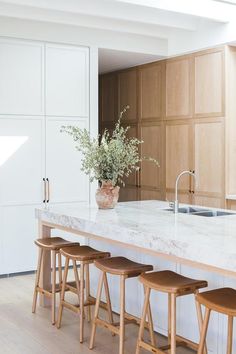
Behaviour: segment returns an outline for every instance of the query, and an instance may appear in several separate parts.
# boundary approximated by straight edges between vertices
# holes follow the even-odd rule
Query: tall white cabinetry
[[[83,128],[89,128],[89,48],[8,39],[0,39],[0,274],[5,274],[26,271],[35,269],[36,257],[36,248],[32,242],[37,236],[37,232],[34,214],[35,207],[43,206],[44,192],[43,178],[48,178],[50,189],[50,203],[75,203],[89,200],[89,180],[80,170],[80,155],[76,152],[72,139],[68,136],[59,132],[62,125],[77,125]]]

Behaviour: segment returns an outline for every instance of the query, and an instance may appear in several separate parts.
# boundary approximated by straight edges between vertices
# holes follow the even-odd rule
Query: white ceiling
[[[160,56],[142,53],[131,52],[125,51],[112,50],[108,49],[104,49],[100,48],[99,51],[99,74],[123,69],[143,64],[155,61],[162,59],[162,57]]]
[[[0,0],[0,36],[3,26],[7,34],[11,25],[12,20],[18,21],[20,28],[28,22],[40,23],[53,25],[57,31],[57,26],[70,26],[70,31],[74,30],[74,35],[80,35],[81,44],[88,43],[101,48],[109,49],[109,51],[103,49],[99,52],[101,60],[100,59],[101,70],[115,70],[126,65],[125,60],[130,66],[154,60],[159,57],[180,54],[228,42],[236,42],[236,11],[235,0]],[[117,49],[121,52],[112,52]],[[87,42],[82,39],[86,38]]]

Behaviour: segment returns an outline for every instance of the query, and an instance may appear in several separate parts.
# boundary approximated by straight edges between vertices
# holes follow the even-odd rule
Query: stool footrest
[[[43,295],[47,296],[48,297],[52,297],[52,290],[50,289],[45,289],[38,286],[37,288],[36,286],[36,291]],[[56,293],[58,293],[62,290],[61,289],[59,285],[58,283],[56,286]]]
[[[108,321],[103,320],[99,318],[97,318],[96,320],[95,318],[95,323],[100,326],[109,330],[114,333],[118,335],[120,334],[120,330],[119,329],[116,325],[117,324],[111,323],[113,324],[106,322]]]
[[[176,335],[176,340],[178,345],[185,346],[189,348],[197,351],[198,349],[198,344],[190,340],[188,340],[188,339],[178,335]],[[178,344],[179,343],[181,344]]]
[[[138,345],[140,345],[138,346],[150,352],[157,354],[166,354],[166,352],[160,348],[157,348],[153,346],[152,345],[147,343],[143,341],[139,341]]]

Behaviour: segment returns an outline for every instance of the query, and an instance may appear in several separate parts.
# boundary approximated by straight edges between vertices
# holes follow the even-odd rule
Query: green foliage
[[[127,105],[120,113],[118,120],[112,133],[110,133],[106,128],[101,137],[99,134],[96,138],[91,138],[89,132],[85,129],[83,130],[75,126],[62,126],[61,131],[71,135],[76,144],[76,149],[82,153],[82,166],[81,170],[90,176],[90,181],[99,180],[97,181],[110,180],[114,186],[118,183],[125,185],[124,178],[129,176],[134,171],[139,169],[138,163],[145,159],[154,162],[158,167],[159,165],[155,159],[146,157],[140,158],[139,153],[139,145],[144,142],[134,138],[128,138],[127,133],[130,127],[123,127],[121,124],[122,117],[129,107]]]

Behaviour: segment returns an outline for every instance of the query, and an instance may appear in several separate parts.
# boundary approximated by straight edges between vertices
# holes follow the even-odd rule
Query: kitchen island
[[[39,224],[39,237],[49,237],[52,229],[57,229],[85,237],[92,246],[108,250],[114,255],[124,255],[137,260],[153,264],[156,269],[172,269],[186,275],[208,280],[211,288],[225,285],[229,278],[230,286],[234,285],[236,274],[236,214],[216,217],[207,217],[183,214],[175,214],[171,211],[167,210],[169,206],[167,202],[159,201],[141,201],[135,202],[118,203],[115,210],[100,210],[82,203],[67,207],[54,206],[47,209],[37,209],[36,214]],[[198,333],[193,299],[180,299],[180,316],[178,320],[178,326],[182,335],[188,335],[190,339],[198,341]],[[210,331],[210,340],[209,353],[224,353],[220,349],[224,340],[224,319],[213,318]],[[155,324],[155,328],[161,333],[166,334],[166,300],[158,294],[158,320]],[[136,315],[140,315],[143,298],[142,292],[139,288],[136,280],[130,280],[133,291],[137,291],[137,302],[127,300],[127,308]],[[50,259],[45,259],[42,279],[44,287],[50,284]],[[118,299],[118,287],[112,283],[112,297]],[[114,309],[119,308],[115,299]]]

